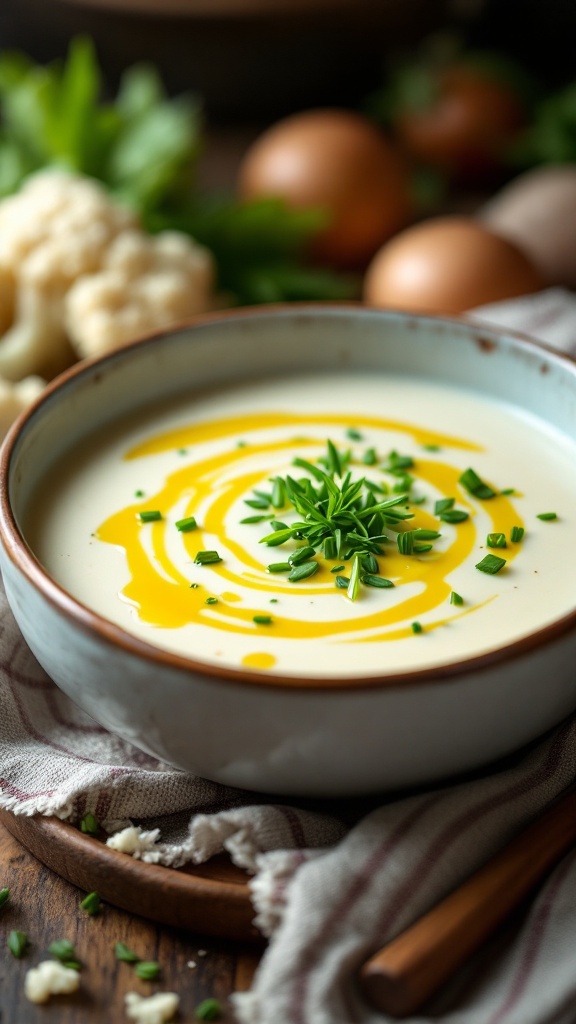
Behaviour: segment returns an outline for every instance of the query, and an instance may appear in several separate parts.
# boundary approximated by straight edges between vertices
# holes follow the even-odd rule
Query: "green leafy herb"
[[[217,598],[213,596],[206,597],[205,604],[210,605],[214,605],[218,603],[218,598]]]
[[[134,968],[136,975],[143,980],[149,980],[147,981],[155,980],[159,977],[161,970],[160,966],[157,962],[143,961],[139,961]]]
[[[282,508],[284,505],[286,500],[285,487],[284,482],[281,477],[275,477],[273,484],[273,489],[271,497],[271,502],[274,508]]]
[[[279,562],[277,563],[272,563],[267,566],[267,571],[273,573],[285,572],[289,572],[292,568],[291,562]]]
[[[13,930],[9,932],[7,940],[7,946],[14,957],[18,959],[22,957],[30,944],[27,935],[23,931]]]
[[[455,498],[451,497],[436,500],[434,507],[434,514],[438,516],[453,508],[455,502]]]
[[[9,899],[10,895],[10,890],[7,888],[2,888],[0,891],[0,909],[5,906]]]
[[[360,557],[357,553],[353,558],[352,568],[350,576],[350,580],[347,591],[348,598],[353,601],[357,598],[359,590],[361,564]]]
[[[506,537],[504,533],[498,532],[496,533],[491,533],[487,535],[487,546],[493,548],[504,548],[507,546]]]
[[[538,515],[535,517],[543,521],[552,521],[558,519],[557,513],[553,512],[545,512]]]
[[[394,583],[390,580],[378,575],[363,573],[360,578],[362,583],[371,587],[384,589],[393,587]]]
[[[363,439],[363,435],[356,428],[350,427],[346,431],[346,437],[353,441],[359,442]]]
[[[65,964],[69,962],[78,963],[73,944],[69,940],[63,939],[55,941],[49,945],[48,950],[53,957]]]
[[[484,557],[475,567],[481,571],[490,575],[494,575],[500,571],[506,564],[506,560],[497,556],[489,554]]]
[[[469,513],[464,510],[449,509],[440,513],[439,517],[441,521],[453,524],[466,521],[469,517]]]
[[[499,493],[503,496],[509,496],[514,494],[516,489],[512,487],[510,488],[502,489]]]
[[[98,821],[92,812],[86,812],[83,816],[80,822],[80,831],[85,834],[92,836],[97,836],[100,830],[100,826]]]
[[[412,457],[401,455],[395,451],[391,451],[388,457],[388,460],[383,467],[384,470],[394,475],[401,474],[414,466],[414,461]]]
[[[183,532],[188,532],[193,530],[197,528],[197,524],[196,520],[194,516],[189,516],[179,520],[175,522],[176,527],[178,531]]]
[[[272,617],[269,615],[261,614],[257,614],[252,617],[255,624],[262,625],[270,625],[272,622]]]
[[[340,575],[335,576],[335,586],[339,589],[347,589],[350,583],[350,578],[346,576]]]
[[[219,563],[223,560],[216,550],[204,550],[197,553],[194,560],[196,564],[206,565]]]
[[[308,578],[315,574],[319,567],[318,562],[314,561],[309,561],[293,567],[287,578],[292,582],[297,582]]]
[[[365,465],[375,465],[377,461],[377,456],[375,448],[371,447],[364,452],[362,460]]]
[[[413,622],[412,621],[411,627],[413,634],[420,634],[423,632],[423,628],[421,624],[417,621]]]
[[[222,1014],[222,1010],[220,1002],[213,998],[209,998],[200,1003],[195,1009],[194,1013],[197,1020],[208,1021],[218,1020]]]
[[[463,605],[464,601],[461,595],[456,592],[452,591],[450,597],[450,604],[457,606]]]
[[[267,521],[271,519],[271,515],[254,515],[256,516],[251,516],[241,519],[240,522],[242,524],[254,524],[259,523],[263,521]]]
[[[441,536],[440,532],[435,531],[419,529],[400,532],[397,537],[397,544],[399,553],[408,555],[422,553],[431,550],[433,544],[428,542],[435,540]]]
[[[142,523],[146,523],[151,522],[158,521],[162,520],[162,513],[158,510],[144,510],[140,512],[139,511],[138,516]]]
[[[139,489],[134,492],[134,496],[140,498],[144,496],[144,491]]]
[[[139,956],[123,943],[121,942],[117,942],[114,947],[114,951],[116,959],[122,961],[130,963],[136,963],[140,960]]]
[[[316,551],[314,547],[308,545],[298,549],[288,556],[288,560],[291,566],[297,566],[310,559],[310,557],[315,555]]]
[[[459,478],[459,482],[472,494],[479,499],[486,500],[495,497],[496,493],[491,487],[484,482],[472,468],[468,468],[463,472]]]
[[[93,916],[97,915],[100,911],[102,906],[102,902],[98,892],[92,891],[80,902],[80,907],[88,913],[88,915]]]
[[[265,509],[269,508],[270,504],[270,499],[262,498],[259,498],[252,499],[244,499],[244,503],[250,507],[256,509]]]
[[[333,567],[330,571],[335,574],[340,572],[345,568],[345,564],[340,564],[338,565]]]
[[[423,444],[423,449],[429,452],[437,452],[441,450],[441,446],[437,444]]]
[[[518,526],[516,525],[511,528],[510,538],[511,542],[515,543],[519,543],[523,539],[525,531],[524,527]]]

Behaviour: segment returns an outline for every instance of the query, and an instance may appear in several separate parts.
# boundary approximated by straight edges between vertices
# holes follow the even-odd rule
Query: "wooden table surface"
[[[248,987],[257,963],[257,953],[250,947],[158,925],[107,905],[98,916],[90,917],[78,907],[85,893],[66,882],[41,864],[0,825],[0,889],[10,888],[10,900],[0,911],[0,1023],[5,1024],[112,1024],[128,1021],[124,1009],[124,996],[129,990],[147,996],[157,991],[175,991],[181,996],[180,1010],[174,1021],[193,1024],[195,1007],[208,996],[222,1002],[221,1024],[231,1024],[235,1018],[228,1000],[230,993]],[[82,964],[80,990],[75,994],[52,997],[48,1004],[34,1005],[24,996],[24,978],[27,970],[48,957],[47,950],[50,943],[62,937],[71,941]],[[162,976],[156,982],[146,982],[136,978],[132,965],[115,959],[114,946],[120,940],[143,959],[159,962]],[[6,938],[12,929],[27,933],[31,944],[23,959],[15,959],[6,947]]]

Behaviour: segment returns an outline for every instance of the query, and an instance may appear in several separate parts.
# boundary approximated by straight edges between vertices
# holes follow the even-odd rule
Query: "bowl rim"
[[[55,393],[62,392],[78,378],[92,373],[100,367],[129,357],[130,353],[158,343],[166,337],[206,326],[251,318],[308,315],[328,316],[346,312],[462,326],[472,335],[476,332],[478,345],[491,348],[499,337],[505,337],[551,360],[576,368],[576,357],[557,350],[525,333],[487,321],[476,321],[466,314],[444,316],[371,306],[360,301],[274,303],[251,307],[239,307],[208,312],[141,336],[117,349],[77,362],[53,379],[11,426],[0,450],[0,540],[5,556],[54,609],[75,626],[125,654],[186,674],[210,677],[210,681],[316,694],[321,691],[357,692],[361,690],[404,689],[428,684],[456,682],[527,655],[537,648],[576,629],[576,609],[524,637],[477,655],[428,668],[357,676],[302,676],[214,664],[164,649],[139,638],[88,607],[53,579],[29,547],[17,524],[11,505],[8,481],[16,446],[22,434]]]

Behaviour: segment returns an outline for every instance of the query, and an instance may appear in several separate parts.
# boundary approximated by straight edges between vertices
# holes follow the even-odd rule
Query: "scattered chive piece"
[[[455,498],[450,497],[437,500],[434,506],[434,514],[439,515],[453,508],[455,502]]]
[[[423,504],[426,500],[426,496],[425,495],[422,495],[418,496],[412,496],[410,497],[410,501],[412,505],[419,505]]]
[[[211,1021],[219,1019],[221,1016],[221,1005],[216,999],[210,998],[205,1000],[196,1007],[194,1013],[197,1020]]]
[[[496,493],[491,487],[484,482],[472,468],[468,468],[463,472],[459,478],[459,482],[471,493],[478,498],[485,500],[495,497]]]
[[[76,956],[73,944],[69,940],[63,939],[55,941],[49,945],[48,950],[50,954],[62,963],[66,963],[72,961],[76,962]]]
[[[270,505],[270,501],[263,498],[255,498],[253,499],[244,499],[244,503],[250,507],[256,509],[268,509]]]
[[[345,568],[345,564],[341,564],[336,566],[331,569],[331,573],[338,573]]]
[[[278,603],[278,599],[276,598],[271,598],[270,601],[270,603]]]
[[[144,510],[138,513],[139,520],[144,523],[157,521],[162,520],[162,513],[158,510]]]
[[[511,542],[515,543],[519,543],[523,538],[525,532],[524,527],[514,525],[511,530],[510,537]]]
[[[205,601],[205,604],[210,605],[214,605],[218,602],[218,598],[217,598],[213,596],[209,596]]]
[[[296,566],[294,566],[288,576],[288,580],[292,582],[297,582],[310,577],[318,570],[319,566],[317,561],[308,561]]]
[[[238,448],[242,448],[246,447],[246,442],[242,440],[239,440],[236,445]]]
[[[399,455],[396,451],[390,451],[387,462],[383,469],[395,475],[403,473],[414,466],[414,461],[412,457]]]
[[[91,891],[80,903],[80,907],[88,913],[88,915],[92,916],[96,915],[101,911],[102,903],[100,896],[96,891]]]
[[[354,557],[350,576],[350,580],[347,591],[348,598],[353,601],[357,598],[359,590],[361,564],[360,557],[357,553]]]
[[[437,452],[441,450],[441,446],[437,444],[423,444],[423,449],[429,452]]]
[[[375,448],[371,447],[364,452],[362,461],[366,465],[375,465],[377,461],[377,456]]]
[[[365,573],[375,575],[379,574],[379,565],[377,560],[373,554],[369,553],[361,555],[362,568]]]
[[[547,512],[545,513],[537,514],[536,518],[543,521],[550,521],[554,520],[558,518],[557,513],[553,512]]]
[[[253,620],[256,624],[261,625],[270,625],[272,622],[272,617],[269,615],[258,614],[253,616]]]
[[[244,518],[239,522],[242,524],[254,524],[262,522],[270,519],[270,515],[255,515]]]
[[[190,589],[197,589],[199,585],[199,584],[195,582],[191,582],[193,583],[190,583]]]
[[[360,441],[363,439],[363,435],[357,429],[353,427],[349,427],[345,432],[347,438],[353,441]]]
[[[456,523],[463,522],[469,518],[469,513],[463,510],[458,510],[450,509],[439,514],[439,518],[444,522],[451,523]]]
[[[291,563],[287,562],[281,562],[277,563],[272,563],[267,566],[267,571],[272,573],[285,572],[289,572],[292,568]]]
[[[423,632],[423,628],[421,624],[417,621],[413,622],[412,621],[411,627],[413,634],[420,634]]]
[[[14,957],[18,959],[22,957],[29,945],[29,940],[25,932],[13,930],[9,933],[6,945]]]
[[[507,546],[505,533],[491,533],[487,535],[487,546],[493,548],[504,548]]]
[[[456,592],[452,591],[450,597],[450,604],[457,606],[463,605],[464,601],[461,595]]]
[[[81,961],[73,960],[66,960],[62,962],[63,966],[76,971],[81,971],[82,967]]]
[[[181,448],[177,450],[177,454],[182,455],[186,455],[187,453],[187,449],[185,448]]]
[[[348,577],[340,575],[335,576],[335,586],[340,589],[347,589],[351,580]]]
[[[135,491],[135,495],[133,496],[140,498],[144,496],[144,491],[140,489],[139,489]]]
[[[145,961],[139,961],[135,967],[135,974],[143,980],[154,980],[159,977],[161,968],[157,962]]]
[[[510,488],[502,489],[499,493],[503,496],[507,496],[511,495],[515,493],[515,488],[511,487]]]
[[[175,522],[176,528],[181,532],[188,532],[197,528],[197,524],[196,520],[194,516],[189,516],[179,520]]]
[[[493,575],[499,572],[506,564],[506,560],[497,556],[489,554],[484,557],[475,567],[485,573]]]
[[[4,888],[0,890],[0,909],[8,902],[9,898],[9,892],[10,892],[8,888]]]
[[[324,557],[328,560],[330,560],[337,557],[337,550],[336,543],[334,537],[330,536],[324,540]]]
[[[360,578],[362,583],[369,586],[377,588],[389,588],[394,586],[394,583],[390,580],[380,576],[367,573],[363,573]]]
[[[223,560],[216,550],[205,550],[203,551],[199,551],[194,559],[195,563],[203,565],[208,564],[214,564]]]
[[[310,559],[316,552],[314,547],[310,546],[306,546],[296,550],[288,556],[288,560],[291,566],[297,566]]]
[[[87,812],[82,818],[80,822],[80,831],[85,834],[93,836],[97,836],[100,830],[100,826],[98,821],[92,812]]]
[[[271,502],[274,508],[281,508],[284,506],[286,499],[285,487],[284,482],[281,477],[274,478]]]
[[[134,952],[122,942],[117,942],[114,947],[114,951],[116,959],[122,961],[130,963],[138,963],[140,959],[138,955]]]

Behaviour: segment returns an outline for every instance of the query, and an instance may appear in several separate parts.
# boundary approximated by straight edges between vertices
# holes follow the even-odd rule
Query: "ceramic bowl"
[[[410,672],[382,670],[367,677],[310,678],[223,667],[165,651],[137,638],[83,605],[52,579],[28,545],[23,526],[26,509],[42,472],[74,444],[157,399],[253,379],[255,373],[281,376],[294,370],[320,372],[327,366],[381,373],[423,375],[509,403],[528,416],[536,416],[569,439],[576,438],[576,364],[522,337],[463,320],[420,317],[360,307],[318,305],[275,307],[215,314],[72,368],[55,381],[13,428],[2,450],[0,533],[2,571],[8,599],[28,645],[58,686],[105,728],[179,768],[228,785],[277,794],[342,796],[428,783],[492,762],[545,732],[576,708],[576,598],[563,614],[519,640],[484,654]]]

